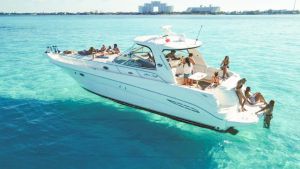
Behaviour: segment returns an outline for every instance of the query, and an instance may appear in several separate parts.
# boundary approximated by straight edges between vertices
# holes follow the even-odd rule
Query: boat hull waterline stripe
[[[181,104],[183,103],[178,102],[168,99],[167,98],[168,101],[176,105],[189,110],[197,113],[200,113],[198,110],[191,107],[187,105]]]

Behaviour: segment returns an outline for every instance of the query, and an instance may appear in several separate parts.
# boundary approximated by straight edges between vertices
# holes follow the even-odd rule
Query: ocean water
[[[299,127],[300,117],[299,113],[300,99],[300,16],[290,15],[264,16],[187,16],[12,16],[0,17],[0,169],[90,169],[101,168],[105,169],[124,168],[136,169],[171,168],[175,169],[214,168],[283,168],[289,169],[300,168],[300,131]],[[123,51],[132,45],[134,36],[149,34],[161,34],[160,25],[173,25],[174,31],[196,39],[198,29],[204,25],[199,39],[205,43],[200,49],[209,65],[217,67],[225,55],[229,55],[231,60],[230,69],[247,78],[247,86],[251,86],[253,91],[261,91],[268,100],[274,99],[276,104],[270,130],[264,129],[261,123],[241,129],[237,135],[224,134],[182,123],[144,111],[125,106],[87,92],[59,68],[49,62],[43,53],[48,45],[57,45],[61,50],[70,49],[86,49],[91,46],[100,47],[100,45],[118,43]]]

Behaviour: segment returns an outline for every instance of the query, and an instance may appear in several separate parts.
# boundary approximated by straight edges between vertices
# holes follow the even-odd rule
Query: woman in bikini
[[[262,111],[266,111],[264,113],[264,123],[263,127],[265,128],[269,128],[270,126],[270,122],[273,117],[273,115],[272,114],[275,103],[274,99],[273,101],[272,99],[266,106],[254,114],[257,114]]]
[[[244,105],[246,101],[247,100],[242,91],[242,88],[245,83],[246,83],[246,79],[244,78],[242,79],[240,79],[237,83],[237,85],[235,89],[236,91],[237,96],[239,100],[239,102],[241,106],[241,111],[247,111],[244,107]]]
[[[109,46],[106,50],[105,54],[109,55],[113,54],[113,51],[111,46]]]
[[[218,75],[218,71],[217,73],[216,71],[212,77],[211,81],[211,85],[209,86],[214,87],[215,87],[219,85],[220,85],[220,80]]]
[[[222,78],[224,79],[226,74],[227,77],[229,77],[228,71],[229,65],[229,56],[225,56],[225,57],[222,62],[221,61],[220,67],[223,71],[223,75]]]
[[[262,103],[267,104],[264,98],[261,93],[257,92],[251,95],[250,93],[251,89],[250,87],[247,87],[244,94],[245,94],[245,96],[248,102],[252,105],[256,104],[257,103],[264,102]]]
[[[106,45],[105,47],[104,43],[99,51],[100,52],[105,52],[106,50]]]
[[[95,57],[97,58],[103,56],[104,56],[106,49],[105,45],[103,44],[101,48],[99,49],[101,50],[96,50],[96,54]]]

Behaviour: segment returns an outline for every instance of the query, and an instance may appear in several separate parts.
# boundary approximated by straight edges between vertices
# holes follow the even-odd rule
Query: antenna
[[[196,38],[195,43],[195,45],[198,40],[200,33],[202,29],[203,25],[202,24],[199,30]]]
[[[164,36],[168,36],[173,35],[176,33],[172,32],[172,26],[170,25],[164,25],[166,26],[162,26],[162,28],[164,31]]]

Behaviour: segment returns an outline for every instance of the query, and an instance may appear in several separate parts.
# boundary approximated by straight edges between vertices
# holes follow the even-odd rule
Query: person
[[[244,107],[245,101],[246,103],[246,98],[243,94],[242,89],[243,85],[246,83],[246,79],[244,78],[240,79],[237,83],[237,85],[235,89],[236,91],[237,96],[239,100],[239,104],[241,105],[241,111],[247,111]]]
[[[62,54],[72,54],[73,52],[74,51],[66,50],[62,52],[64,53]]]
[[[193,58],[193,54],[191,53],[189,53],[189,57],[188,55],[190,61],[194,66],[195,64],[195,62]]]
[[[195,62],[193,58],[192,59],[193,54],[191,53],[189,53],[189,57],[186,57],[183,61],[184,76],[184,80],[183,84],[186,85],[192,85],[192,81],[193,80],[189,79],[189,77],[192,73],[193,69],[193,65],[195,65]]]
[[[88,51],[88,54],[91,55],[95,53],[96,51],[94,47],[90,47]]]
[[[118,48],[117,44],[114,44],[114,46],[112,50],[113,54],[119,54],[120,52],[119,48]]]
[[[147,57],[147,59],[148,61],[155,64],[155,59],[154,58],[150,53],[149,51],[147,54],[148,59]]]
[[[228,78],[229,76],[228,72],[229,64],[229,56],[225,56],[225,57],[221,63],[220,66],[221,70],[223,70],[223,74],[222,78],[225,79],[225,74]]]
[[[107,47],[103,44],[101,48],[99,49],[101,50],[97,50],[96,53],[95,58],[100,57],[105,55],[106,48]]]
[[[178,60],[181,58],[176,58],[175,53],[177,52],[174,50],[170,50],[172,51],[165,56],[170,60],[168,61],[174,60]]]
[[[189,77],[192,73],[193,66],[192,65],[190,62],[189,58],[187,56],[183,61],[184,76],[184,80],[183,85],[189,85],[189,79],[188,79]]]
[[[103,44],[99,51],[99,52],[103,52],[102,53],[106,51],[106,46]]]
[[[213,86],[215,87],[219,85],[220,85],[220,81],[218,76],[218,72],[215,72],[213,76],[212,75],[211,84],[210,86],[214,87]]]
[[[106,49],[106,53],[109,54],[113,54],[112,47],[110,46]]]
[[[251,104],[252,105],[257,104],[255,103],[264,102],[262,103],[267,104],[263,96],[260,92],[257,92],[251,95],[250,93],[251,89],[250,87],[247,87],[244,94],[247,100],[247,102]]]
[[[96,49],[94,47],[90,47],[88,51],[88,55],[91,55],[93,61],[95,58]]]
[[[257,114],[262,111],[264,111],[264,122],[263,127],[265,128],[269,128],[270,126],[270,122],[273,117],[273,115],[272,114],[275,103],[274,99],[273,101],[272,99],[267,105],[260,110],[255,113],[256,114]]]

